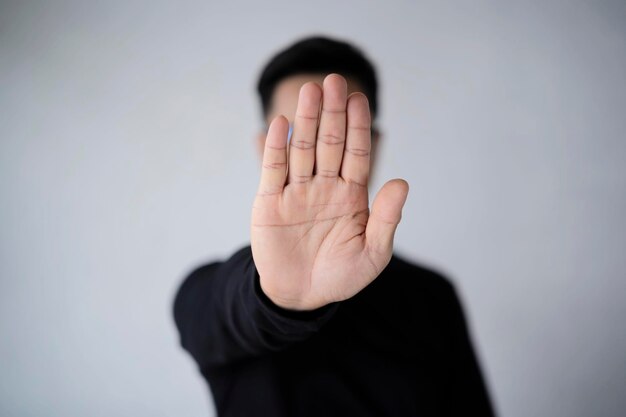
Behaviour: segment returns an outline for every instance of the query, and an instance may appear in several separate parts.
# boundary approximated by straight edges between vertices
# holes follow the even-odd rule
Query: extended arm
[[[180,335],[181,344],[194,358],[201,368],[230,364],[238,360],[280,350],[293,343],[307,338],[316,331],[331,317],[337,306],[332,304],[313,311],[298,312],[282,309],[270,301],[260,289],[259,280],[249,246],[239,251],[225,262],[211,264],[198,268],[189,275],[178,290],[174,305],[174,316]]]
[[[306,83],[300,91],[292,139],[288,146],[288,121],[281,116],[275,118],[270,126],[265,145],[260,182],[251,217],[251,250],[239,252],[226,262],[207,266],[194,271],[180,289],[176,302],[175,314],[183,345],[202,366],[225,364],[238,359],[278,350],[296,341],[306,339],[331,315],[335,304],[353,296],[374,280],[386,266],[391,258],[394,235],[408,191],[408,184],[402,180],[390,180],[376,196],[370,214],[367,185],[369,176],[371,137],[371,121],[367,99],[361,92],[347,96],[347,84],[343,77],[332,73],[324,81],[322,88],[314,83]]]

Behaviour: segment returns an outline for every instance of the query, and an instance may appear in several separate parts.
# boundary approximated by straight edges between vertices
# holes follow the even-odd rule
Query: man
[[[174,312],[183,347],[192,355],[209,384],[219,416],[492,416],[490,403],[467,332],[462,310],[451,284],[443,276],[392,255],[393,238],[408,191],[407,182],[397,179],[384,184],[368,210],[368,179],[378,134],[371,121],[377,110],[375,69],[359,51],[345,43],[321,37],[302,40],[274,57],[266,67],[258,84],[268,130],[258,138],[262,154],[261,180],[252,210],[250,247],[243,248],[226,261],[201,266],[188,276],[177,293]]]

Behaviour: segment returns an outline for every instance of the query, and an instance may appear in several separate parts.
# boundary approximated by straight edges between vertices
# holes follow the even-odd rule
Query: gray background
[[[626,380],[626,224],[623,217],[626,212],[626,8],[623,2],[380,2],[346,1],[196,3],[107,1],[101,2],[0,3],[0,416],[202,416],[214,414],[208,391],[191,360],[180,348],[171,316],[171,300],[182,277],[198,263],[226,256],[248,241],[248,220],[259,172],[252,139],[261,125],[253,90],[258,69],[272,53],[302,34],[327,33],[356,41],[379,64],[382,86],[380,127],[386,133],[373,189],[392,176],[406,178],[412,188],[397,239],[398,252],[450,273],[463,298],[474,338],[497,409],[505,416],[623,416]]]

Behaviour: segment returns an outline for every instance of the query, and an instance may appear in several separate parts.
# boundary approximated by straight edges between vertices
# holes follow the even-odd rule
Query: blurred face
[[[315,82],[321,86],[326,74],[298,74],[286,78],[278,83],[274,91],[271,103],[266,119],[266,127],[277,115],[283,115],[289,120],[290,124],[293,122],[297,106],[300,88],[307,82],[311,81]],[[372,137],[372,146],[370,156],[371,174],[373,170],[379,136],[376,130]],[[359,83],[349,78],[346,78],[348,86],[348,95],[354,92],[363,91]],[[266,132],[264,131],[259,133],[257,141],[258,153],[261,158],[262,156],[265,142]]]

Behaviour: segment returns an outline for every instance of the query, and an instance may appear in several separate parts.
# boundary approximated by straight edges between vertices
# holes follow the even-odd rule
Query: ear
[[[257,153],[260,161],[262,161],[264,150],[265,143],[266,139],[266,132],[260,131],[257,134],[255,142]]]
[[[382,137],[381,130],[375,129],[372,133],[371,139],[370,162],[370,179],[372,178],[375,171],[375,169],[380,141]],[[370,182],[371,184],[371,179]]]
[[[373,131],[371,137],[372,153],[375,153],[377,147],[382,135],[381,131],[377,129],[373,129]]]

